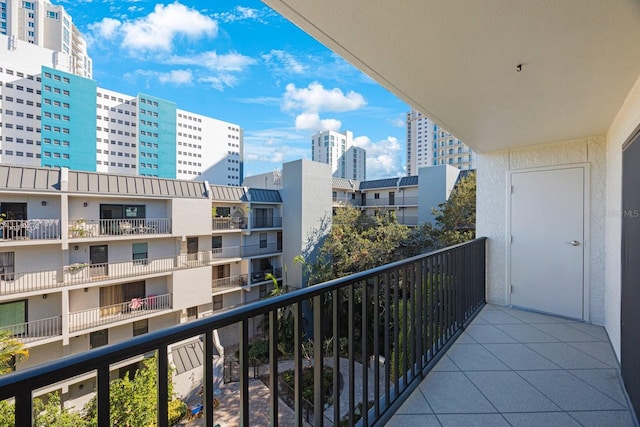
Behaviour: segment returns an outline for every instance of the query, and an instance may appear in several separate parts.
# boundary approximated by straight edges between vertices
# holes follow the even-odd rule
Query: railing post
[[[214,375],[213,358],[214,349],[213,334],[213,330],[208,330],[204,335],[204,360],[203,365],[204,371],[203,386],[204,390],[203,390],[205,425],[210,426],[214,425],[214,407],[213,403],[214,395],[214,384],[213,379]]]
[[[240,341],[239,346],[240,368],[240,427],[249,427],[249,375],[248,352],[249,343],[248,328],[248,319],[243,319],[240,324]]]
[[[97,372],[97,393],[96,397],[97,403],[97,421],[99,427],[110,427],[110,388],[109,365],[103,365],[98,367]]]
[[[278,326],[277,309],[274,309],[269,312],[269,350],[270,372],[269,378],[270,394],[270,400],[269,404],[270,408],[270,425],[273,427],[278,427],[278,350]]]
[[[303,418],[303,383],[302,379],[303,375],[302,354],[302,335],[303,331],[302,306],[302,302],[296,302],[294,305],[294,359],[295,363],[294,370],[294,399],[295,421],[295,426],[302,426]]]
[[[168,360],[167,345],[163,344],[158,347],[157,354],[157,358],[158,362],[157,366],[158,372],[157,371],[158,378],[157,401],[157,421],[159,427],[168,427],[168,402],[169,398],[168,393]]]
[[[20,391],[15,397],[15,420],[16,426],[28,426],[32,425],[32,395],[31,390],[25,389]]]
[[[324,420],[323,411],[324,413],[324,404],[323,400],[324,394],[323,379],[324,375],[323,368],[323,330],[322,326],[323,316],[323,295],[314,296],[313,302],[314,310],[313,309],[314,333],[314,344],[313,348],[314,352],[314,399],[313,403],[314,407],[314,426],[322,427]]]

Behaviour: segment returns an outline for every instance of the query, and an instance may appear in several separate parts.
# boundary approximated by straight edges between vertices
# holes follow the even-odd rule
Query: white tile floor
[[[623,391],[618,362],[603,327],[561,318],[488,304],[390,420],[386,426],[607,426],[637,426]]]

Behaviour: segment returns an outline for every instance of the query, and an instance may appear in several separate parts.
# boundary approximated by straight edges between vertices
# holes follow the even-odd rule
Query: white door
[[[585,169],[581,167],[512,173],[511,216],[510,273],[511,283],[511,305],[523,307],[583,320],[584,282],[584,199]]]

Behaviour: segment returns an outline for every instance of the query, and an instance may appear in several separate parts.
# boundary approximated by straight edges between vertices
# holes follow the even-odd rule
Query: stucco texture
[[[590,304],[589,311],[590,321],[597,324],[605,324],[604,304],[605,274],[606,162],[606,145],[604,137],[592,137],[520,149],[489,153],[478,154],[477,196],[477,236],[488,236],[487,273],[487,301],[503,305],[507,303],[506,283],[507,273],[507,223],[508,201],[507,184],[509,171],[585,163],[590,163],[590,202],[589,211],[590,231],[585,243],[587,247],[590,264],[588,291]]]

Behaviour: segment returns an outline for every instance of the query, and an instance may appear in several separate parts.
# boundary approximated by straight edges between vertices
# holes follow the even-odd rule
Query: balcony
[[[247,425],[257,422],[256,416],[265,416],[269,424],[276,425],[280,413],[291,411],[296,426],[306,422],[317,426],[337,424],[337,420],[348,416],[348,424],[383,424],[410,395],[485,304],[485,238],[473,241],[256,302],[216,313],[208,317],[147,334],[0,377],[0,399],[15,398],[16,425],[26,426],[32,423],[32,391],[97,370],[98,426],[109,426],[109,372],[112,365],[138,355],[154,352],[158,355],[158,394],[157,426],[168,426],[168,411],[166,395],[168,388],[168,346],[185,339],[201,337],[204,347],[204,360],[212,359],[215,350],[213,336],[215,330],[237,324],[239,332],[239,377],[238,392],[229,395],[238,405],[238,424]],[[284,307],[292,312],[291,342],[294,353],[293,360],[287,362],[294,369],[293,409],[287,409],[279,395],[278,375],[270,375],[263,386],[265,392],[259,395],[249,394],[255,384],[250,378],[249,327],[256,316],[266,316],[269,324],[269,372],[276,373],[280,368],[278,315]],[[313,395],[308,404],[304,404],[302,384],[303,366],[310,363],[315,377],[321,379],[325,366],[333,366],[332,380],[327,386],[337,398],[326,410],[323,399],[325,388],[324,381],[314,381]],[[204,425],[214,425],[222,406],[214,411],[214,368],[212,363],[203,363],[203,385]],[[105,323],[99,309],[90,310],[86,319],[73,319],[71,328],[99,326]],[[325,340],[324,345],[311,346],[311,359],[304,359],[301,349],[306,337],[302,326],[306,324],[317,338]],[[121,311],[114,318],[136,315],[145,309],[134,310],[125,303],[114,308]],[[372,406],[356,418],[356,411],[362,399],[366,395]],[[258,414],[254,399],[265,399],[266,414]],[[312,318],[303,317],[303,308],[310,300],[314,309]],[[456,398],[443,395],[444,400]]]
[[[214,248],[210,251],[212,260],[231,258],[236,258],[240,257],[240,247],[236,246],[237,247],[232,247]]]
[[[251,217],[251,228],[278,228],[282,227],[282,217],[272,216],[274,217]]]
[[[397,196],[392,198],[387,198],[369,199],[363,200],[361,206],[364,207],[397,206],[418,206],[418,196]]]
[[[242,274],[244,275],[239,275],[222,278],[212,280],[212,292],[216,292],[227,289],[231,289],[238,288],[247,284],[247,274]]]
[[[354,199],[350,197],[333,197],[333,202],[334,204],[343,205],[350,205],[355,207],[359,207],[362,203],[360,198]]]
[[[155,219],[111,219],[89,220],[79,219],[69,221],[69,238],[90,238],[116,236],[147,235],[171,234],[171,218],[157,218]]]
[[[282,252],[282,246],[276,243],[268,243],[266,244],[246,245],[241,247],[241,251],[242,257],[249,257]]]
[[[163,295],[155,295],[144,298],[135,298],[129,301],[113,305],[90,309],[69,313],[69,331],[74,332],[82,330],[110,324],[133,318],[140,317],[159,312],[171,309],[171,294],[165,294]]]
[[[15,272],[0,274],[0,295],[9,295],[84,284],[94,284],[102,281],[122,279],[162,273],[169,273],[173,271],[206,266],[223,255],[230,255],[238,252],[238,248],[233,248],[226,252],[220,252],[215,249],[211,251],[204,251],[192,254],[182,254],[170,257],[154,258],[96,264],[82,263],[76,263],[56,269],[37,271]]]
[[[32,219],[30,220],[5,220],[0,223],[0,241],[31,240],[53,240],[60,239],[60,221],[56,219]]]
[[[251,284],[262,282],[270,280],[265,278],[267,274],[271,274],[278,280],[282,279],[282,268],[276,268],[272,269],[269,269],[256,271],[252,272],[251,277]]]
[[[212,230],[238,230],[247,228],[247,218],[243,217],[213,217],[212,220]]]
[[[16,339],[25,344],[50,338],[60,336],[62,332],[61,321],[61,317],[59,316],[49,318],[31,321],[14,325],[2,327],[1,329],[10,331]]]

